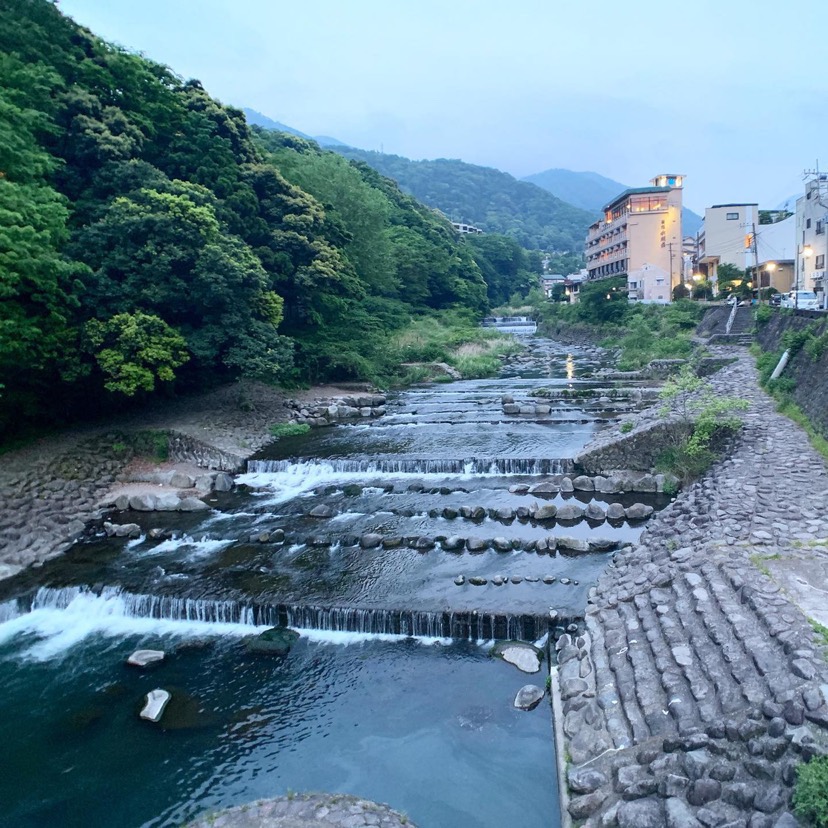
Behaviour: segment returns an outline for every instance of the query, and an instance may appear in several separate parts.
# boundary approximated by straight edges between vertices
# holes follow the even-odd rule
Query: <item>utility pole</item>
[[[762,304],[762,294],[761,275],[759,267],[758,247],[756,229],[755,223],[752,223],[752,243],[755,265],[755,275],[758,292],[758,298],[759,304]]]

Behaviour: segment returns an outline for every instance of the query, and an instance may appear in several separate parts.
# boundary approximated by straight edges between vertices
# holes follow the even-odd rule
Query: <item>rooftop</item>
[[[607,204],[602,210],[606,211],[610,209],[621,201],[633,195],[660,193],[666,193],[671,191],[672,187],[663,187],[647,186],[649,187],[630,188],[624,191]]]

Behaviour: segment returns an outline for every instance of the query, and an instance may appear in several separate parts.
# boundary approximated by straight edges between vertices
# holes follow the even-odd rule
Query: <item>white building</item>
[[[704,221],[698,235],[698,264],[713,286],[714,293],[718,293],[718,268],[723,264],[730,264],[743,271],[753,264],[753,248],[751,235],[759,224],[758,203],[733,203],[715,205],[705,209]]]
[[[828,234],[825,227],[828,222],[828,175],[818,174],[811,177],[806,183],[805,195],[799,198],[796,203],[795,225],[796,233],[796,257],[794,277],[795,289],[818,292],[822,307],[826,307],[826,258],[828,254]]]

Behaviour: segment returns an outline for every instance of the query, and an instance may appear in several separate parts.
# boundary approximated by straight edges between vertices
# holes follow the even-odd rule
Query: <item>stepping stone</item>
[[[149,649],[140,649],[133,652],[127,659],[126,663],[129,665],[144,668],[152,664],[163,661],[165,657],[164,651]]]
[[[159,688],[151,691],[146,695],[144,707],[140,712],[140,718],[156,723],[162,718],[164,711],[171,698],[171,694],[167,691]]]
[[[492,655],[499,657],[526,673],[535,673],[539,671],[542,659],[542,651],[528,643],[511,641],[497,642],[492,651]]]
[[[553,504],[546,504],[537,508],[534,514],[534,520],[539,521],[548,521],[554,519],[558,513],[558,508]]]

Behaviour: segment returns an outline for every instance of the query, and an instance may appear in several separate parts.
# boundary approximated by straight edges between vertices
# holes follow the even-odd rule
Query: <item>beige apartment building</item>
[[[714,205],[705,209],[704,221],[698,236],[698,264],[713,286],[714,293],[718,293],[718,267],[723,264],[730,264],[743,271],[753,264],[753,250],[751,235],[759,224],[757,203],[735,203]]]
[[[629,300],[650,303],[669,303],[672,299],[672,290],[682,279],[682,239],[681,220],[683,176],[676,174],[663,174],[652,179],[649,187],[635,188],[624,191],[604,208],[603,217],[589,227],[585,248],[588,276],[590,280],[622,276],[626,277]]]

